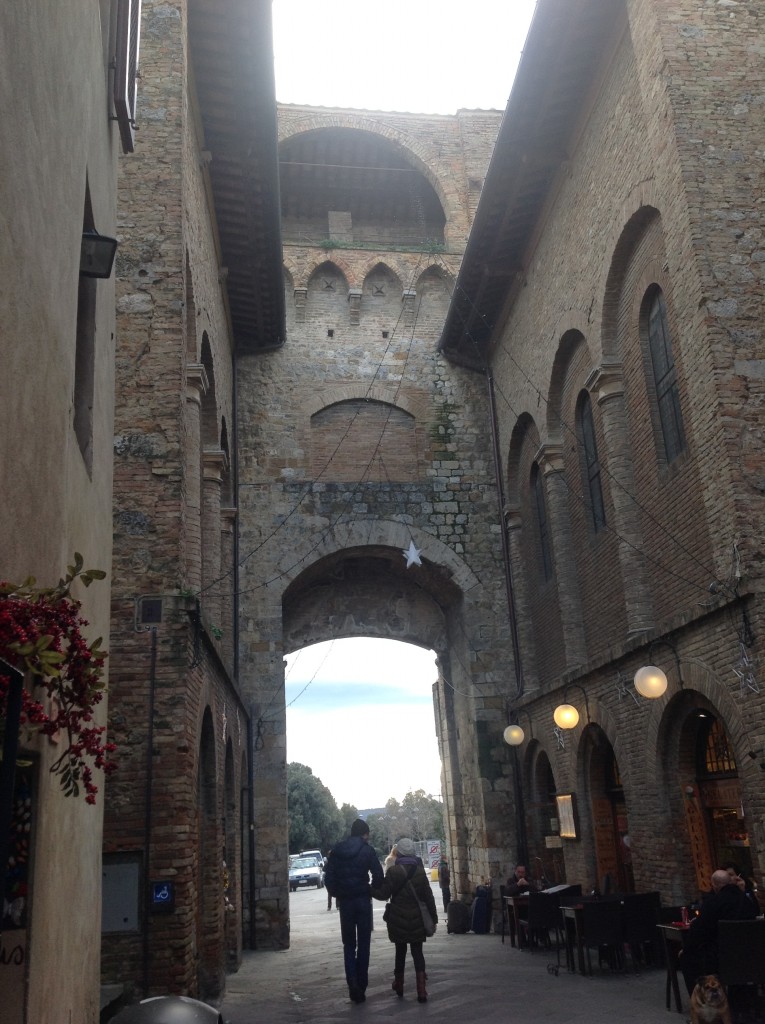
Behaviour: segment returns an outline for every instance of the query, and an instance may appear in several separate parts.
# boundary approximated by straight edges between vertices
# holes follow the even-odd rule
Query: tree
[[[355,806],[344,802],[340,809],[340,812],[343,818],[344,824],[344,834],[349,836],[352,824],[359,816],[359,811]]]
[[[344,835],[344,817],[338,808],[335,800],[328,788],[314,775],[310,767],[293,761],[288,766],[288,782],[287,791],[289,820],[289,848],[292,853],[311,848],[326,851]]]

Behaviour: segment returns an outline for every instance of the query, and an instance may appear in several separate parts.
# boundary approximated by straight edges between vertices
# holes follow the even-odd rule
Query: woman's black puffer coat
[[[378,899],[390,899],[390,907],[386,923],[390,942],[398,943],[425,942],[426,937],[419,906],[407,883],[409,877],[419,899],[426,905],[434,922],[438,920],[435,902],[430,884],[421,864],[399,859],[387,872],[382,887],[372,889],[373,896]]]

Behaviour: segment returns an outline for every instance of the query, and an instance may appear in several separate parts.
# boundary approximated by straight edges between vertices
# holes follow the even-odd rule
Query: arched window
[[[548,520],[547,519],[543,480],[537,462],[532,465],[531,476],[531,493],[537,529],[537,534],[544,581],[548,581],[552,579],[553,572]]]
[[[673,354],[665,299],[661,288],[654,286],[647,292],[644,302],[645,321],[661,429],[667,463],[673,461],[685,450],[685,442],[676,369]]]
[[[580,448],[580,456],[583,478],[585,482],[592,531],[596,533],[604,528],[606,521],[603,500],[600,469],[594,425],[591,400],[588,391],[582,391],[577,402],[576,419]]]

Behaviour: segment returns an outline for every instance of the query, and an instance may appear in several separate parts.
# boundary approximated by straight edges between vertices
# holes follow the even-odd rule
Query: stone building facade
[[[512,660],[487,382],[439,356],[437,343],[499,123],[497,111],[460,111],[452,117],[283,106],[279,107],[280,182],[287,319],[286,344],[274,353],[237,359],[240,561],[241,677],[253,714],[258,944],[287,945],[288,921],[284,656],[300,647],[336,637],[388,637],[434,649],[439,657],[438,724],[444,751],[444,789],[452,839],[454,877],[461,891],[498,869],[512,838],[505,811],[512,782],[502,741],[506,671]],[[359,747],[350,739],[339,751],[352,771]],[[422,556],[408,568],[403,554],[412,543]]]
[[[105,914],[102,957],[104,984],[129,987],[138,995],[178,992],[207,999],[222,992],[226,970],[238,966],[243,945],[251,945],[252,857],[250,715],[237,682],[236,550],[235,351],[271,345],[283,337],[278,218],[254,197],[277,189],[275,104],[269,4],[143,1],[137,152],[120,172],[115,429],[114,434],[114,536],[110,728],[119,752],[119,771],[109,782],[104,843]],[[273,268],[277,299],[259,267]],[[253,233],[240,253],[242,223]]]
[[[762,605],[763,241],[763,10],[757,2],[541,0],[530,31],[439,347],[463,366],[490,366],[495,382],[521,671],[512,710],[525,734],[520,753],[528,854],[552,879],[660,891],[668,903],[686,903],[705,888],[712,868],[732,860],[761,886],[765,866]],[[663,695],[647,700],[632,686],[636,670],[649,663],[664,668],[669,683]],[[565,701],[581,715],[574,730],[553,729],[553,709]]]
[[[0,384],[0,580],[21,583],[33,575],[40,587],[54,587],[80,551],[87,567],[107,571],[108,577],[86,590],[76,584],[72,594],[81,601],[88,642],[108,636],[111,550],[112,434],[114,407],[114,277],[85,277],[80,257],[84,233],[96,230],[107,238],[115,236],[117,164],[121,131],[110,117],[114,112],[109,67],[117,48],[116,21],[122,5],[112,1],[66,3],[7,4],[0,16],[0,344],[3,368]],[[94,1024],[99,1016],[100,866],[104,795],[101,777],[95,805],[86,804],[85,795],[65,796],[59,775],[49,771],[64,749],[64,737],[42,738],[23,730],[12,776],[3,769],[2,836],[10,838],[0,895],[0,1017],[7,1024],[73,1020]],[[0,715],[0,742],[7,748],[5,700]],[[106,723],[107,700],[98,705],[95,725]]]

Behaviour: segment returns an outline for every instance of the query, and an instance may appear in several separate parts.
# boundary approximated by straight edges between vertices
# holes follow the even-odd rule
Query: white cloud
[[[431,687],[437,676],[434,653],[400,642],[357,638],[316,645],[287,657],[287,760],[306,764],[331,792],[339,805],[348,802],[360,808],[381,806],[391,797],[401,800],[408,790],[421,789],[440,797],[440,765],[436,739]],[[307,689],[299,692],[313,678]]]
[[[467,7],[463,0],[389,0],[384,6],[352,0],[336,0],[330,7],[305,0],[273,0],[273,15],[277,99],[281,102],[380,110],[451,114],[460,108],[504,109],[536,0],[472,0]]]

